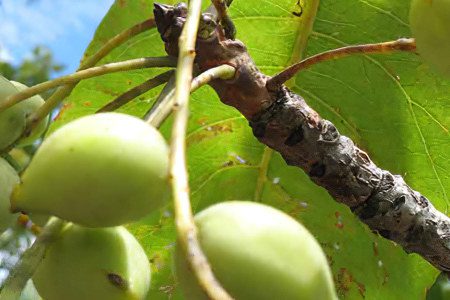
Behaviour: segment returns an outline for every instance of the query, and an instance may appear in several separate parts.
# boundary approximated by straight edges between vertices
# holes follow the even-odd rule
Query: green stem
[[[124,43],[133,37],[154,27],[155,24],[154,19],[149,19],[141,23],[135,25],[118,34],[109,40],[95,53],[84,60],[78,70],[86,69],[92,67],[102,59],[108,55],[111,51]],[[32,131],[37,124],[59,104],[64,99],[68,97],[77,84],[79,82],[75,82],[59,88],[46,102],[42,108],[28,118],[28,122],[24,134]]]
[[[140,68],[157,67],[174,67],[175,63],[171,57],[161,57],[159,58],[143,58],[121,62],[108,64],[103,66],[96,67],[78,72],[72,75],[94,69],[98,72],[106,72],[103,74],[114,72],[136,69]],[[54,97],[50,97],[37,111],[28,118],[28,122],[27,127],[24,133],[25,135],[29,132],[58,105],[60,101],[70,94],[70,91],[67,89],[60,89],[54,93]],[[101,70],[106,66],[110,65],[115,65],[116,70],[110,69],[108,73],[106,70]],[[122,70],[118,70],[119,64],[124,63],[128,63],[132,62],[130,65],[126,66]],[[93,75],[92,77],[97,75]]]
[[[55,87],[69,83],[77,82],[81,80],[116,72],[133,70],[138,69],[154,67],[175,67],[176,65],[172,57],[166,56],[164,57],[149,57],[134,59],[118,62],[111,63],[87,69],[71,74],[59,77],[55,79],[41,83],[23,90],[21,92],[8,96],[0,105],[0,112],[2,112],[8,108],[30,97]]]
[[[175,71],[171,70],[158,75],[129,90],[122,94],[112,101],[108,103],[98,110],[97,109],[97,113],[104,112],[114,111],[128,103],[132,100],[139,96],[156,87],[166,82],[170,79],[174,72]]]
[[[195,45],[201,10],[201,0],[191,0],[189,3],[189,11],[179,41],[179,49],[178,66],[176,74],[175,103],[175,117],[172,132],[170,163],[170,169],[172,184],[178,240],[188,262],[200,286],[205,292],[210,299],[217,300],[232,299],[222,287],[215,277],[197,238],[197,230],[194,221],[189,196],[189,188],[187,174],[185,151],[186,146],[185,143],[187,124],[189,112],[188,105],[195,54]]]
[[[31,278],[43,257],[48,247],[58,236],[66,222],[53,216],[43,229],[40,235],[36,239],[32,246],[24,252],[21,258],[15,267],[11,271],[0,293],[0,299],[5,300],[15,300],[19,298],[21,293],[27,282]]]
[[[164,121],[169,116],[172,111],[174,99],[175,89],[175,75],[173,75],[158,96],[154,104],[144,117],[147,123],[155,127],[155,128],[159,128]]]
[[[4,153],[0,155],[0,157],[1,157],[7,161],[14,169],[17,173],[19,173],[23,170],[22,169],[19,163],[8,153]]]
[[[175,94],[175,83],[172,79],[166,86],[163,90],[150,111],[146,114],[145,119],[148,123],[155,127],[159,128],[164,121],[170,114],[172,112],[175,101],[174,92]],[[208,84],[211,80],[219,78],[224,79],[229,79],[233,77],[235,73],[235,68],[228,65],[222,65],[217,67],[209,69],[196,77],[192,81],[190,89],[190,93],[192,93],[202,86]]]
[[[300,71],[308,68],[318,63],[350,56],[356,54],[367,54],[380,53],[384,54],[399,51],[406,51],[410,52],[415,51],[416,47],[415,39],[409,38],[402,38],[397,40],[373,44],[353,45],[331,50],[314,55],[303,60],[289,67],[277,74],[267,81],[267,86],[269,90],[275,90],[285,82],[293,77]]]
[[[93,66],[103,58],[107,56],[111,51],[121,45],[128,40],[133,37],[154,27],[155,23],[153,18],[146,20],[131,27],[118,34],[106,42],[97,52],[83,60],[78,70],[81,70],[89,68]],[[76,85],[70,85],[71,89]]]

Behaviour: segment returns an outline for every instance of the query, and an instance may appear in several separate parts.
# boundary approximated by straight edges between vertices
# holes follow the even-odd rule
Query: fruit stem
[[[97,111],[97,113],[104,112],[114,111],[128,103],[132,100],[139,96],[156,87],[168,81],[175,72],[171,70],[166,72],[165,72],[156,76],[129,90],[119,96],[110,102],[105,105]]]
[[[128,40],[133,37],[154,27],[155,26],[155,22],[153,18],[150,18],[127,29],[116,35],[109,40],[95,53],[93,55],[86,58],[82,61],[78,70],[81,70],[89,68],[93,66],[103,58],[109,54],[112,50],[121,45]],[[76,85],[64,87],[70,87],[71,89]]]
[[[147,113],[144,117],[147,123],[155,127],[155,128],[159,128],[164,121],[170,114],[172,111],[174,99],[175,85],[175,75],[173,75],[158,96],[155,102]]]
[[[17,173],[20,173],[22,170],[22,168],[18,162],[8,153],[4,153],[0,155],[0,157],[6,160],[14,169]]]
[[[163,90],[155,103],[147,115],[146,114],[145,120],[154,127],[159,128],[164,121],[171,113],[175,102],[174,91],[175,91],[174,82],[169,82]],[[190,89],[190,93],[192,93],[202,86],[207,84],[211,81],[219,78],[224,80],[233,78],[235,74],[235,68],[228,65],[222,65],[217,67],[209,69],[196,77],[192,80]]]
[[[27,282],[31,278],[43,257],[49,245],[56,239],[66,223],[66,222],[53,216],[43,229],[40,235],[36,239],[32,246],[24,252],[21,258],[14,268],[10,272],[9,276],[6,280],[3,288],[0,292],[0,299],[5,300],[14,300],[19,298],[21,293]]]
[[[294,64],[275,75],[267,81],[267,88],[273,91],[277,90],[282,84],[290,79],[300,71],[308,68],[318,63],[341,58],[357,54],[372,54],[379,53],[385,54],[397,51],[415,51],[416,47],[415,39],[411,38],[400,38],[398,40],[372,44],[352,45],[327,51],[314,55]]]
[[[185,142],[188,118],[189,113],[188,106],[192,77],[193,67],[195,55],[195,45],[201,10],[201,0],[191,0],[189,3],[188,14],[179,41],[179,48],[178,67],[176,73],[175,102],[174,108],[175,116],[172,132],[170,163],[170,170],[174,200],[177,233],[179,242],[187,260],[200,286],[206,293],[210,299],[218,300],[227,299],[232,299],[222,287],[215,277],[197,239],[197,232],[192,213],[190,202],[185,153]]]
[[[110,39],[95,53],[84,60],[78,69],[78,71],[92,67],[105,57],[114,49],[121,45],[133,37],[154,27],[155,23],[153,17],[135,25],[123,31]],[[57,90],[52,95],[36,113],[31,115],[28,121],[24,135],[29,132],[48,114],[64,99],[68,96],[78,83],[76,82],[61,87]]]
[[[87,69],[80,71],[38,84],[23,90],[21,92],[8,96],[0,106],[0,112],[2,112],[8,108],[30,97],[55,87],[69,83],[77,82],[81,80],[116,72],[153,67],[176,67],[176,63],[171,56],[165,56],[163,57],[146,57],[111,63]],[[47,111],[45,115],[46,115],[51,111]]]

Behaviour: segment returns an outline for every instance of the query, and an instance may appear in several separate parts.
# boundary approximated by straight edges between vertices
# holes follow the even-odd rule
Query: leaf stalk
[[[386,54],[398,51],[407,51],[411,52],[416,50],[416,46],[415,39],[409,38],[402,38],[397,40],[379,43],[371,44],[353,45],[330,50],[312,56],[292,65],[281,72],[275,75],[267,81],[267,88],[272,91],[276,90],[284,83],[293,77],[300,71],[308,68],[316,64],[327,61],[334,60],[350,56],[356,54],[374,54],[378,53],[382,54]]]

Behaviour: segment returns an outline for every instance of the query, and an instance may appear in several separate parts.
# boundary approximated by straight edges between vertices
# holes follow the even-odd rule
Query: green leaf
[[[423,299],[427,288],[431,286],[438,272],[419,256],[406,254],[401,247],[374,234],[353,215],[348,208],[335,202],[323,189],[314,185],[299,168],[288,167],[278,154],[266,150],[253,136],[246,120],[234,109],[222,104],[211,88],[202,88],[191,97],[191,115],[187,142],[192,203],[196,211],[214,203],[227,200],[258,200],[283,210],[305,224],[321,243],[329,259],[337,289],[342,299]],[[304,96],[308,103],[324,117],[334,122],[342,133],[351,137],[380,166],[403,176],[410,185],[424,194],[441,210],[446,212],[450,199],[450,178],[447,171],[450,167],[450,141],[449,130],[450,86],[448,81],[432,73],[416,54],[405,53],[392,55],[361,55],[321,64],[303,72],[287,84],[296,92]],[[299,18],[300,8],[295,0],[234,0],[230,12],[238,31],[238,38],[244,41],[255,61],[262,71],[271,75],[291,64],[304,52],[307,56],[344,45],[379,42],[410,36],[408,21],[409,1],[369,0],[348,2],[328,0],[321,1],[311,34],[307,40],[306,17],[315,1],[302,1],[303,13]],[[153,266],[152,288],[149,299],[182,298],[173,276],[171,254],[175,240],[175,232],[171,207],[129,227],[145,247]],[[163,70],[153,69],[107,75],[80,83],[69,98],[59,117],[52,126],[52,130],[75,118],[91,113],[121,93]],[[99,27],[86,54],[91,54],[114,35],[152,15],[152,1],[122,0],[115,3]],[[110,62],[145,56],[164,56],[164,47],[157,33],[155,29],[136,37],[111,53],[103,62]],[[138,116],[143,116],[161,89],[156,89],[145,94],[120,110]],[[161,129],[167,138],[170,130],[170,120]]]

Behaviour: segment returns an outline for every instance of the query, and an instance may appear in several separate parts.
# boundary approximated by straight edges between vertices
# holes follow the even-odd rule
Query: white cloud
[[[2,0],[0,8],[0,48],[4,56],[11,60],[19,60],[23,58],[29,50],[29,45],[45,44],[49,44],[56,41],[61,36],[70,32],[84,32],[88,30],[84,23],[95,21],[99,22],[108,9],[114,1],[110,0],[41,0],[29,3],[27,0]],[[92,32],[85,33],[92,35]],[[24,44],[27,45],[25,50]]]
[[[0,48],[0,62],[14,62],[13,57],[9,51],[8,49],[4,48]]]

